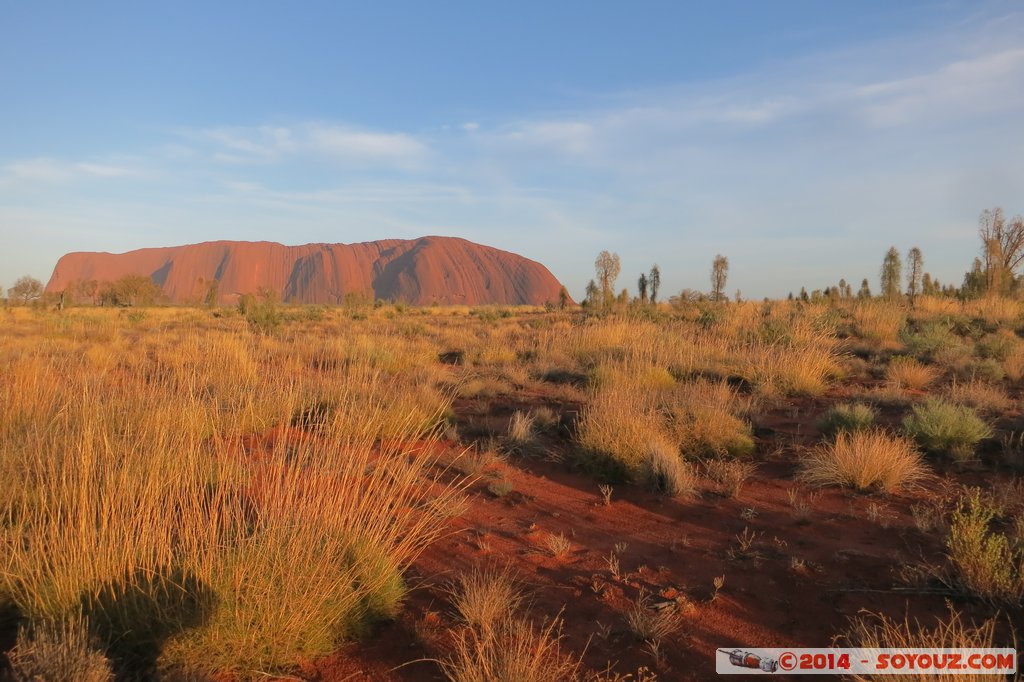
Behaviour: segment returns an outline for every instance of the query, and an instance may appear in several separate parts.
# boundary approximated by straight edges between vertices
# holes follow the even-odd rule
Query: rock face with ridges
[[[515,254],[457,238],[430,236],[412,240],[385,240],[353,244],[310,244],[292,247],[270,242],[217,241],[185,246],[142,249],[120,254],[97,252],[70,253],[59,259],[46,290],[60,292],[76,281],[113,281],[130,274],[150,276],[173,304],[201,300],[211,281],[218,281],[218,301],[228,304],[263,287],[277,293],[284,301],[298,303],[339,303],[350,293],[417,305],[442,304],[540,304],[558,301],[561,284],[543,265]]]

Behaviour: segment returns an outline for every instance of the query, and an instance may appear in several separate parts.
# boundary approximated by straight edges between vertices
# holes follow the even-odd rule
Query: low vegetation
[[[8,657],[16,679],[253,678],[298,674],[347,642],[373,638],[381,621],[402,620],[387,632],[413,632],[434,670],[452,680],[621,680],[600,652],[606,640],[636,679],[675,679],[690,658],[687,608],[720,625],[750,613],[738,595],[763,587],[763,575],[793,608],[822,574],[843,590],[845,576],[859,589],[886,590],[916,570],[922,583],[899,586],[930,608],[951,594],[974,616],[1019,608],[1024,598],[1024,494],[1013,480],[1024,461],[1016,381],[1024,374],[1019,305],[919,296],[909,303],[817,293],[806,300],[737,303],[680,296],[660,304],[598,303],[581,310],[417,308],[363,301],[337,308],[294,307],[257,294],[229,308],[7,308],[0,318],[0,606],[20,614],[24,624]],[[1006,641],[995,620],[968,627],[958,614],[930,629],[886,611],[854,621],[849,641],[891,644]],[[848,555],[834,535],[858,523],[902,543],[859,554],[857,532]],[[444,537],[444,573],[423,574],[424,551]],[[720,575],[735,565],[752,568],[721,595]],[[502,558],[508,565],[470,568],[482,556]],[[408,598],[409,587],[422,585],[429,598]]]
[[[825,436],[834,436],[841,432],[852,432],[866,430],[874,425],[877,413],[871,406],[863,403],[840,403],[828,409],[819,422],[819,428]]]
[[[114,674],[110,662],[91,637],[87,623],[80,615],[61,622],[41,622],[30,628],[22,628],[12,651],[7,655],[13,682],[113,682]]]
[[[849,486],[859,490],[879,489],[885,491],[892,491],[917,485],[928,476],[928,470],[920,454],[911,442],[903,438],[892,436],[882,431],[868,431],[840,432],[833,442],[823,444],[809,453],[803,460],[800,478],[813,485],[836,485]]]
[[[1010,537],[994,528],[994,522],[1002,510],[978,489],[973,489],[962,497],[952,515],[946,545],[953,572],[952,581],[971,595],[982,599],[1016,605],[1024,601],[1024,545],[1019,538]]]
[[[912,413],[903,422],[904,431],[923,448],[929,451],[947,454],[955,460],[968,460],[974,455],[978,442],[992,435],[992,429],[967,406],[955,404],[936,398],[930,398],[913,406]]]
[[[904,650],[917,648],[940,649],[971,648],[990,648],[1005,645],[996,636],[996,618],[988,619],[978,625],[966,621],[961,613],[951,609],[948,619],[938,619],[932,628],[906,617],[902,620],[895,620],[883,614],[865,612],[851,620],[850,626],[840,641],[840,645],[864,648],[888,648]],[[946,674],[918,673],[904,673],[899,678],[917,682],[994,682],[1005,680],[1005,676],[957,671]],[[890,679],[891,675],[858,674],[849,676],[858,682],[884,682]]]

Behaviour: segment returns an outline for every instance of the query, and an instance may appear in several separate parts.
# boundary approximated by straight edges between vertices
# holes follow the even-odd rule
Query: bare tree
[[[605,250],[600,253],[595,262],[595,267],[598,281],[604,301],[609,303],[614,297],[613,288],[621,269],[619,256]]]
[[[726,257],[719,254],[714,257],[711,271],[712,299],[718,301],[723,300],[723,294],[727,279],[729,263]]]
[[[647,275],[642,273],[638,280],[638,290],[641,303],[647,303],[648,289],[648,285],[649,283]]]
[[[660,270],[658,265],[654,264],[652,267],[648,276],[648,280],[650,288],[650,301],[652,304],[656,303],[657,296],[660,286]]]
[[[23,276],[16,281],[13,287],[8,290],[8,296],[12,303],[26,305],[37,300],[42,296],[44,289],[42,283],[38,280],[30,276]]]
[[[915,246],[908,251],[907,258],[907,293],[910,299],[911,306],[915,304],[917,296],[922,292],[923,257],[920,249]]]
[[[994,294],[1003,292],[1013,280],[1015,272],[1024,260],[1024,218],[1017,216],[1007,223],[1002,208],[997,207],[983,211],[979,219],[979,234],[982,244],[983,268],[988,292]]]

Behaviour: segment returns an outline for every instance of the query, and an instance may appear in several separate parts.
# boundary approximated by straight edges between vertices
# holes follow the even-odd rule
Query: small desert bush
[[[992,436],[992,429],[974,413],[971,408],[961,405],[956,405],[940,399],[931,398],[913,406],[911,414],[903,420],[903,430],[923,448],[930,451],[947,453],[957,460],[966,460],[972,456],[979,441]]]
[[[510,480],[504,477],[501,477],[487,484],[487,491],[497,498],[502,498],[508,495],[514,491],[515,487],[514,483]]]
[[[755,473],[757,467],[756,463],[733,460],[709,459],[704,462],[705,472],[709,478],[719,484],[726,495],[733,498],[738,497],[747,480]]]
[[[102,652],[98,650],[89,633],[87,621],[79,615],[59,623],[42,622],[32,628],[20,628],[15,646],[7,655],[14,682],[112,682],[114,675],[110,662]]]
[[[1003,365],[999,361],[989,358],[987,359],[977,359],[961,363],[954,367],[954,372],[955,376],[961,379],[978,380],[990,382],[999,382],[1004,379],[1005,373]]]
[[[562,651],[561,621],[556,619],[539,628],[524,619],[510,615],[505,617],[490,629],[483,631],[473,628],[465,628],[458,633],[451,656],[439,661],[442,671],[451,682],[549,682],[553,680],[576,680],[581,670],[581,662]]]
[[[499,455],[491,448],[484,448],[478,449],[474,448],[458,454],[452,462],[452,468],[467,476],[479,476],[489,469],[497,464],[501,459]]]
[[[929,628],[914,620],[896,621],[884,615],[867,612],[851,619],[849,628],[840,639],[846,646],[861,648],[887,648],[905,650],[924,648],[930,649],[989,648],[1005,646],[995,639],[996,618],[990,619],[978,625],[965,623],[960,613],[952,609],[948,620],[937,619],[935,627]],[[1001,682],[1005,676],[957,671],[937,674],[913,673],[901,675],[898,679],[912,682]],[[849,677],[857,682],[885,682],[892,677],[887,675],[857,674]]]
[[[1000,386],[977,380],[952,383],[946,393],[949,400],[954,403],[968,406],[982,412],[997,413],[1007,410],[1011,406],[1011,401],[1005,390]]]
[[[923,390],[938,378],[939,371],[932,366],[922,364],[913,358],[905,357],[897,357],[891,362],[886,371],[886,379],[889,384],[896,388],[916,390]]]
[[[1021,346],[1021,342],[1012,331],[1005,330],[987,335],[978,341],[975,346],[975,350],[979,357],[1004,362]]]
[[[762,344],[749,347],[736,354],[736,375],[748,381],[758,393],[765,395],[820,395],[827,390],[831,380],[841,374],[841,366],[835,348],[835,338],[830,334],[822,334],[818,338],[799,345],[773,344]]]
[[[689,497],[694,495],[697,491],[697,476],[692,465],[681,458],[677,448],[666,442],[654,439],[649,445],[643,468],[645,481],[652,490],[669,496]]]
[[[800,479],[815,485],[834,485],[851,486],[861,491],[876,488],[888,491],[914,486],[928,475],[927,467],[912,442],[902,438],[891,436],[882,431],[855,431],[850,433],[840,431],[834,442],[822,444],[807,455],[801,465]]]
[[[991,297],[987,296],[965,302],[964,307],[964,312],[982,321],[990,327],[996,327],[1000,325],[1015,322],[1020,318],[1021,310],[1019,302],[1003,297]]]
[[[734,390],[723,382],[696,381],[691,383],[682,384],[663,409],[668,414],[667,427],[687,455],[695,457],[728,455],[740,457],[750,455],[755,449],[750,424],[735,413],[744,408],[744,404]]]
[[[452,603],[460,619],[468,626],[481,633],[493,631],[499,624],[506,622],[509,616],[517,611],[523,602],[523,593],[509,569],[493,567],[483,568],[477,567],[461,575],[448,588]]]
[[[864,403],[842,403],[834,406],[827,411],[819,422],[819,428],[826,436],[833,436],[841,432],[848,432],[861,431],[871,428],[874,424],[876,417],[876,412],[871,406]]]
[[[630,632],[639,640],[646,642],[659,643],[673,634],[679,629],[682,621],[682,615],[678,607],[672,606],[660,609],[654,609],[649,595],[641,593],[636,600],[631,603],[625,614],[625,621]]]
[[[508,440],[511,445],[516,448],[524,449],[532,446],[536,438],[535,416],[521,411],[516,411],[511,418],[508,429]]]
[[[530,411],[530,415],[533,419],[534,425],[538,430],[547,430],[551,429],[559,424],[559,415],[555,410],[547,406],[540,406]]]
[[[953,333],[948,323],[937,320],[925,323],[916,332],[904,333],[903,338],[907,351],[916,357],[928,360],[938,360],[943,354],[958,353],[964,349],[965,345],[962,339]]]
[[[904,326],[906,319],[904,312],[897,307],[883,304],[870,303],[857,305],[852,312],[854,330],[857,336],[879,347],[888,348],[895,347],[899,341],[899,335]]]
[[[566,557],[571,553],[573,546],[571,539],[563,533],[549,533],[544,540],[544,546],[550,556],[556,559],[562,559]]]
[[[635,475],[641,471],[648,444],[652,438],[664,437],[662,420],[645,396],[621,388],[599,390],[584,410],[579,424],[578,437],[580,446],[588,456],[609,459],[630,475]]]
[[[1024,348],[1018,347],[1003,362],[1003,367],[1005,375],[1010,381],[1019,382],[1024,375]]]
[[[990,601],[1017,604],[1024,600],[1024,547],[1007,536],[993,529],[993,523],[999,511],[989,498],[976,488],[963,495],[952,514],[947,541],[947,550],[953,569],[953,581],[971,595]]]

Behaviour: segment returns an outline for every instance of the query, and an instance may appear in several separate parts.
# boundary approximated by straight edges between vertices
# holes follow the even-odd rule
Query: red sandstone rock
[[[242,294],[255,292],[263,286],[277,293],[283,301],[299,303],[339,303],[350,293],[361,293],[373,298],[417,304],[540,304],[558,301],[561,285],[543,265],[515,254],[452,237],[430,236],[412,240],[385,240],[353,244],[310,244],[292,247],[270,242],[241,242],[221,241],[174,247],[142,249],[121,254],[94,252],[69,253],[58,261],[46,291],[62,291],[73,281],[112,281],[129,274],[149,275],[173,303],[201,300],[209,281],[218,280],[219,302],[233,302]]]

